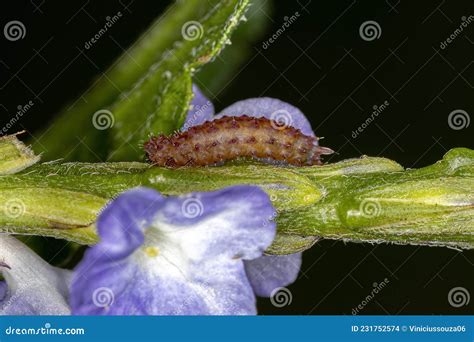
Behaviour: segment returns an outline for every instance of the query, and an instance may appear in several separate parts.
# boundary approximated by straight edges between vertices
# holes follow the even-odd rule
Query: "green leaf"
[[[169,134],[181,127],[189,108],[189,104],[192,97],[192,76],[196,70],[206,63],[215,58],[223,48],[230,40],[230,35],[241,20],[248,5],[248,0],[224,0],[222,1],[206,1],[209,5],[209,11],[204,15],[186,23],[182,27],[183,37],[182,41],[175,43],[175,47],[166,53],[161,61],[151,67],[149,72],[139,81],[131,91],[123,95],[120,100],[111,109],[117,123],[112,130],[112,147],[111,160],[138,160],[143,158],[144,153],[141,146],[148,136],[160,133]]]
[[[189,84],[193,66],[198,67],[213,57],[222,46],[224,41],[237,24],[236,19],[242,15],[248,1],[216,1],[189,0],[177,2],[168,8],[163,16],[157,19],[135,44],[126,51],[76,102],[64,109],[46,130],[40,133],[41,139],[33,144],[35,151],[41,152],[44,160],[63,158],[68,160],[89,161],[105,161],[110,153],[111,143],[115,144],[114,149],[121,148],[111,156],[121,158],[119,152],[125,149],[132,151],[138,161],[144,156],[140,151],[138,141],[146,138],[146,134],[138,139],[130,139],[131,146],[123,141],[116,143],[123,136],[128,137],[126,133],[120,133],[132,120],[126,115],[139,116],[135,119],[144,123],[151,119],[144,119],[148,113],[139,112],[145,108],[149,108],[150,103],[157,100],[158,88],[151,92],[152,97],[147,99],[143,104],[134,109],[128,106],[118,98],[128,92],[130,97],[136,98],[131,89],[140,90],[140,85],[135,84],[146,75],[152,76],[151,66],[155,64],[168,65],[176,78],[165,78],[159,87],[169,91],[174,90],[173,99],[164,99],[165,103],[153,102],[154,106],[163,105],[167,114],[162,114],[160,119],[164,119],[163,127],[170,128],[172,120],[179,120],[186,102],[190,100]],[[183,40],[182,29],[184,24],[193,20],[201,20],[209,24],[205,29],[202,39],[190,42]],[[184,51],[193,54],[192,47],[204,41],[213,47],[210,52],[203,47],[198,50],[203,53],[210,53],[198,61],[192,59]],[[173,115],[172,101],[177,101],[176,118],[164,118],[168,115]],[[115,112],[109,112],[110,107],[117,108],[125,120],[115,117]],[[175,66],[170,60],[170,53],[176,52],[182,60],[174,59]],[[160,69],[160,73],[156,75],[154,81],[159,82],[157,78],[169,74]],[[129,132],[133,138],[138,138],[139,132]],[[178,79],[184,80],[182,86],[177,86]],[[219,33],[214,32],[218,28],[225,28]],[[180,68],[183,63],[190,69]],[[114,137],[110,137],[112,128]],[[118,106],[113,104],[119,100]],[[178,126],[176,122],[173,129]]]
[[[253,46],[255,42],[259,41],[268,28],[272,24],[271,20],[272,10],[271,1],[267,0],[253,0],[245,16],[246,23],[240,25],[232,36],[231,45],[227,46],[215,60],[205,65],[199,70],[194,78],[195,82],[207,96],[211,98],[218,97],[229,85],[238,72],[240,67],[256,53]]]

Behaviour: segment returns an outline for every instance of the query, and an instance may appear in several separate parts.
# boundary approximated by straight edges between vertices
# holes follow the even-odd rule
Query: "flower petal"
[[[263,297],[269,297],[275,288],[287,286],[296,280],[302,261],[301,252],[296,254],[284,256],[264,256],[257,259],[245,262],[246,271],[250,282],[256,294]],[[229,116],[238,116],[245,115],[255,117],[265,117],[269,119],[275,120],[286,126],[291,126],[300,129],[304,135],[315,136],[310,123],[302,112],[297,108],[280,100],[272,98],[251,98],[245,100],[239,101],[222,110],[216,117]]]
[[[5,315],[63,315],[70,313],[67,301],[68,284],[71,272],[59,269],[49,265],[26,246],[12,236],[4,235],[0,235],[0,258],[2,262],[0,266],[0,271],[6,280],[0,283],[0,314]]]
[[[188,129],[193,126],[199,125],[207,121],[211,121],[215,112],[213,104],[201,91],[197,86],[193,84],[193,90],[194,96],[191,102],[191,107],[187,114],[185,121],[181,130],[184,131]]]
[[[275,224],[271,221],[274,211],[267,194],[257,187],[247,186],[237,186],[214,192],[191,194],[187,196],[164,198],[155,190],[141,188],[128,191],[117,198],[99,217],[98,226],[101,242],[87,251],[84,258],[75,271],[71,294],[71,303],[74,314],[145,314],[149,315],[198,314],[255,314],[255,297],[246,276],[242,259],[250,259],[260,256],[271,243],[275,234]]]
[[[217,118],[224,116],[238,116],[245,115],[253,117],[265,117],[276,121],[285,126],[291,126],[300,129],[303,134],[310,136],[315,136],[311,126],[311,125],[303,113],[299,109],[292,105],[277,99],[266,97],[260,98],[252,98],[236,102],[222,110],[216,117]]]
[[[302,253],[294,253],[296,254],[284,255],[275,255],[263,256],[254,260],[246,261],[245,263],[246,273],[256,295],[263,297],[270,297],[275,289],[287,286],[295,281],[298,275],[302,262]]]
[[[182,234],[182,243],[186,245],[187,253],[192,255],[195,259],[209,258],[224,254],[227,258],[239,258],[250,260],[260,256],[273,240],[275,235],[273,219],[275,213],[267,194],[257,186],[234,186],[213,192],[192,193],[187,196],[168,198],[157,219],[167,225],[173,225],[174,233],[180,232],[186,229],[186,233]]]

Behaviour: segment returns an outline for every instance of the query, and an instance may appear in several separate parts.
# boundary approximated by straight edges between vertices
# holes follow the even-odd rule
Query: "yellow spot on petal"
[[[150,257],[155,257],[159,255],[159,250],[158,248],[149,246],[145,248],[145,253]]]

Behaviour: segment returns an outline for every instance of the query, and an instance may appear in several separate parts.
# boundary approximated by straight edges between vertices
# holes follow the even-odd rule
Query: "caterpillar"
[[[320,155],[333,154],[333,150],[318,145],[318,138],[304,135],[300,130],[293,127],[284,127],[272,120],[263,117],[257,118],[244,115],[242,116],[227,116],[192,127],[186,131],[177,133],[171,136],[161,135],[153,137],[143,145],[148,159],[154,165],[174,168],[184,166],[206,166],[240,158],[267,159],[273,161],[297,166],[321,164]]]

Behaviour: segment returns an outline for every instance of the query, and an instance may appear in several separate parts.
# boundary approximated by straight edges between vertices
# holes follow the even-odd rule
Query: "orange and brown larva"
[[[169,136],[161,135],[150,139],[144,146],[149,161],[155,165],[169,167],[192,166],[205,166],[240,158],[269,159],[274,161],[297,166],[310,165],[321,165],[320,155],[334,153],[330,148],[318,146],[318,138],[302,134],[300,130],[292,127],[282,127],[273,121],[263,117],[259,118],[244,116],[238,116],[224,117],[195,126],[186,131]]]

